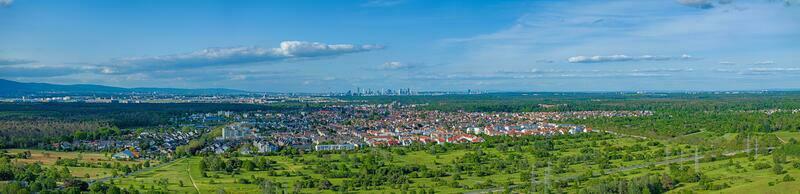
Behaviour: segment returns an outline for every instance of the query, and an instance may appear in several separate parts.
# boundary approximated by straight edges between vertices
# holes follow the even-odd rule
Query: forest
[[[565,92],[567,93],[495,93],[464,95],[414,96],[364,96],[340,97],[346,100],[361,100],[373,103],[384,103],[397,102],[409,104],[429,104],[424,109],[448,111],[487,112],[520,112],[555,111],[612,110],[691,111],[751,110],[779,109],[800,109],[800,92],[769,92],[735,93],[702,92],[694,93],[623,93],[617,92],[601,93],[591,93]]]
[[[265,105],[243,104],[219,104],[205,103],[201,104],[189,103],[165,103],[161,104],[151,103],[134,104],[112,103],[0,103],[0,148],[16,148],[39,147],[43,144],[66,140],[84,140],[101,139],[120,134],[120,130],[126,130],[145,127],[153,127],[171,124],[171,119],[191,113],[205,113],[221,111],[279,111],[306,108],[306,104],[285,104]]]

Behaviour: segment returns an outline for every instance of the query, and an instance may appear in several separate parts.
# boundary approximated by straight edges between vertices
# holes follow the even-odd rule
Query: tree
[[[250,160],[246,160],[248,161],[243,162],[243,168],[244,168],[248,171],[254,171],[256,166],[254,162]]]
[[[89,186],[89,190],[96,193],[104,193],[104,191],[108,188],[101,182],[97,182],[99,183],[92,184]]]
[[[523,182],[530,182],[531,178],[531,175],[533,174],[524,171],[520,173],[520,181]]]
[[[783,177],[783,181],[785,182],[788,182],[795,181],[795,178],[793,177],[788,174],[787,174]]]
[[[332,187],[332,183],[328,180],[326,179],[324,179],[320,181],[319,185],[319,189],[323,190],[327,190],[331,188]]]
[[[199,166],[201,170],[202,171],[206,171],[207,169],[207,165],[205,161],[206,160],[202,160],[199,162]]]
[[[773,167],[773,172],[776,174],[781,174],[786,173],[783,168],[781,164],[777,163],[775,163]]]
[[[275,194],[277,193],[277,189],[273,183],[272,181],[266,180],[260,184],[260,188],[261,188],[263,194]]]

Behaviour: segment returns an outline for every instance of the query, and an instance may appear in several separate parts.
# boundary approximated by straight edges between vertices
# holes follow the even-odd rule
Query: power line
[[[698,149],[699,148],[695,147],[695,154],[694,158],[695,164],[695,169],[696,173],[700,173],[699,160]]]

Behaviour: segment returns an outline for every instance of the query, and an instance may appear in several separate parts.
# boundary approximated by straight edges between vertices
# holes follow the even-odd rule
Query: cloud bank
[[[687,6],[692,7],[704,9],[709,9],[714,7],[714,6],[711,0],[677,0],[677,3]],[[731,1],[719,1],[722,2],[727,2],[729,3]]]
[[[402,62],[392,61],[390,62],[385,62],[385,63],[381,65],[380,69],[385,70],[406,70],[411,69],[417,67],[414,65]]]
[[[295,41],[283,41],[278,48],[243,47],[209,48],[187,53],[161,56],[147,57],[133,57],[114,60],[111,65],[107,65],[102,68],[101,73],[109,74],[118,73],[127,73],[141,71],[146,71],[151,69],[168,70],[205,67],[264,62],[273,62],[293,60],[310,59],[343,55],[345,54],[363,52],[381,49],[385,47],[378,45],[331,44],[326,44],[317,42]]]
[[[775,64],[775,62],[770,60],[766,61],[761,61],[753,63],[753,65],[771,65]]]
[[[405,0],[370,0],[360,5],[363,7],[388,7],[395,6],[401,4],[405,2]]]
[[[7,66],[5,67],[0,67],[0,77],[10,77],[17,78],[36,77],[38,78],[43,77],[49,77],[62,76],[74,74],[82,72],[80,68],[67,67],[55,66],[44,66],[22,67]]]
[[[27,64],[31,63],[35,63],[37,61],[32,60],[16,59],[0,59],[0,66],[12,65]]]
[[[0,7],[7,7],[11,5],[12,3],[13,5],[14,0],[0,0]]]
[[[796,72],[800,71],[800,68],[750,68],[747,70],[754,72],[768,72],[772,73],[785,72]]]
[[[617,55],[601,56],[576,56],[570,57],[566,60],[571,63],[598,63],[613,62],[636,61],[656,61],[679,60],[685,60],[692,59],[692,56],[685,54],[679,57],[663,56],[655,56],[649,55],[635,56],[621,55]]]

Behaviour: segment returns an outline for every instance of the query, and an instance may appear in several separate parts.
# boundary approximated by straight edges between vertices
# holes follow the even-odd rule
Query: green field
[[[126,189],[164,191],[175,193],[215,193],[223,190],[227,193],[245,193],[262,192],[262,182],[255,180],[268,180],[278,191],[309,193],[340,193],[336,189],[296,188],[296,183],[307,179],[326,180],[338,188],[354,178],[334,178],[318,171],[323,165],[348,166],[354,174],[359,171],[352,159],[378,156],[382,162],[389,166],[423,166],[430,171],[440,170],[448,174],[437,178],[408,174],[409,180],[407,184],[388,184],[377,186],[350,188],[346,193],[401,193],[409,191],[433,191],[437,193],[466,193],[474,191],[504,191],[507,185],[512,192],[528,192],[527,187],[531,183],[522,179],[522,173],[534,173],[536,180],[542,181],[546,179],[564,184],[560,191],[570,193],[577,193],[588,186],[616,179],[631,179],[652,174],[670,173],[668,166],[661,161],[671,159],[690,158],[681,162],[672,162],[681,166],[694,168],[692,157],[695,148],[704,148],[693,145],[673,143],[669,140],[652,140],[597,133],[573,137],[559,136],[552,139],[492,137],[486,143],[439,146],[447,151],[432,151],[430,145],[421,147],[367,148],[357,151],[330,153],[311,152],[306,154],[263,157],[273,162],[269,170],[258,169],[252,170],[238,169],[233,173],[201,169],[202,155],[178,159],[160,166],[122,176],[117,169],[97,167],[68,167],[73,176],[82,179],[96,179]],[[800,189],[800,182],[782,180],[785,175],[800,179],[800,171],[794,163],[800,163],[799,157],[790,155],[782,165],[786,174],[775,174],[771,168],[755,169],[755,163],[773,164],[772,154],[763,149],[759,157],[753,161],[740,152],[730,159],[721,158],[700,160],[699,166],[707,185],[714,185],[720,188],[708,189],[698,182],[680,182],[670,193],[794,193]],[[39,163],[46,167],[65,167],[54,164],[57,159],[80,158],[82,162],[93,164],[112,163],[135,165],[144,161],[117,161],[109,159],[104,153],[55,152],[38,150],[11,149],[5,151],[10,155],[30,151],[31,157],[24,159],[13,159],[19,163]],[[518,165],[506,162],[514,161],[529,164],[531,168],[495,170],[488,174],[481,174],[479,170],[466,170],[459,174],[459,179],[453,178],[453,168],[470,156],[481,152],[487,161],[466,166],[492,167],[494,163],[509,165]],[[590,160],[579,162],[564,162],[570,159],[590,156],[597,153],[602,153],[611,160],[604,164]],[[772,134],[761,134],[761,138],[778,137],[785,139],[800,137],[800,133],[782,131]],[[549,140],[553,147],[547,157],[538,155],[535,150]],[[720,141],[735,141],[737,134],[729,133],[719,137]],[[256,160],[255,157],[244,156],[236,158],[242,161]],[[705,131],[687,136],[708,136]],[[111,177],[115,170],[121,176]],[[626,169],[633,166],[639,166],[634,169]],[[575,177],[582,177],[577,183]],[[251,183],[241,183],[242,179]],[[709,155],[700,152],[699,156]],[[520,158],[510,159],[512,155]]]
[[[258,184],[243,184],[236,182],[240,179],[264,178],[281,184],[285,191],[294,191],[293,183],[303,178],[297,174],[308,175],[314,178],[329,180],[333,185],[341,185],[347,178],[327,178],[313,171],[314,167],[320,161],[346,165],[342,160],[343,154],[337,153],[330,154],[307,154],[293,158],[286,156],[268,156],[267,158],[275,162],[274,170],[277,175],[271,176],[263,171],[240,171],[236,174],[230,174],[222,172],[206,172],[208,177],[203,177],[199,165],[201,157],[184,158],[162,167],[128,177],[115,179],[116,184],[124,188],[149,189],[162,190],[165,184],[155,184],[164,179],[168,179],[167,190],[190,193],[199,190],[203,193],[216,192],[222,189],[229,193],[245,193],[261,191]],[[412,151],[399,154],[392,152],[394,149],[372,149],[365,151],[347,153],[347,157],[362,157],[369,154],[389,155],[391,164],[399,166],[415,164],[422,165],[430,169],[443,169],[454,163],[459,158],[478,149],[487,154],[504,157],[517,152],[509,151],[501,151],[497,148],[485,148],[473,147],[432,154],[427,151]],[[481,175],[462,174],[461,179],[456,181],[464,187],[454,187],[446,185],[441,185],[431,178],[411,178],[410,190],[433,190],[438,193],[459,193],[482,189],[479,185],[491,180],[497,185],[509,184],[529,184],[520,180],[520,173],[531,173],[526,170],[512,173],[500,172],[485,176]],[[581,150],[592,143],[602,142],[603,148],[614,149],[620,149],[637,145],[642,145],[642,150],[626,153],[644,155],[659,151],[660,147],[644,145],[648,141],[635,138],[615,138],[609,135],[604,135],[601,140],[591,141],[585,138],[568,138],[557,140],[556,151],[552,153],[557,156],[566,157],[579,155]],[[573,164],[566,166],[567,170],[553,175],[554,179],[579,175],[590,170],[596,172],[602,171],[598,164]],[[379,186],[351,191],[358,193],[400,193],[403,189],[393,186]],[[663,157],[637,160],[633,159],[627,161],[620,159],[610,161],[610,166],[617,167],[630,166],[663,159]],[[543,158],[521,152],[525,160],[530,163],[542,162]],[[313,188],[306,188],[300,190],[307,193],[335,193],[331,190],[320,190]],[[666,145],[672,149],[689,149],[690,145]],[[537,174],[545,174],[545,168],[533,168]],[[253,157],[238,157],[242,160],[251,160]],[[533,146],[522,146],[524,150]],[[673,155],[668,158],[675,158],[681,156]],[[449,176],[440,179],[451,180]],[[193,187],[192,180],[198,187]],[[622,154],[620,150],[614,154]],[[184,186],[179,186],[182,181]],[[690,155],[686,152],[684,156]]]
[[[68,168],[73,177],[87,180],[111,177],[116,170],[112,168],[105,168],[101,166],[65,166],[57,165],[56,162],[59,159],[79,159],[82,163],[98,165],[104,163],[118,163],[121,165],[137,165],[143,163],[144,160],[125,161],[115,160],[110,158],[110,154],[94,152],[67,152],[24,149],[5,149],[4,151],[12,155],[29,151],[31,153],[29,158],[17,158],[13,160],[14,162],[27,164],[38,163],[45,167]],[[155,165],[159,162],[152,160],[150,162]],[[122,172],[116,172],[120,174]]]
[[[260,185],[255,183],[244,184],[237,181],[244,179],[262,178],[278,185],[280,189],[289,192],[295,191],[295,182],[302,180],[304,175],[318,179],[328,180],[334,185],[341,185],[349,178],[326,178],[323,174],[315,173],[314,169],[321,162],[338,164],[342,163],[342,157],[362,157],[370,154],[387,155],[391,164],[399,166],[415,164],[422,165],[430,169],[445,169],[462,157],[479,149],[488,154],[500,157],[521,153],[529,163],[541,162],[542,158],[524,152],[502,151],[495,147],[467,147],[440,153],[432,154],[427,151],[413,151],[398,153],[395,148],[389,149],[371,149],[358,152],[319,154],[306,154],[299,156],[270,156],[266,157],[274,162],[272,175],[264,171],[252,171],[240,170],[232,174],[219,171],[205,171],[207,176],[203,177],[200,167],[201,157],[183,158],[161,167],[126,177],[115,178],[113,182],[122,188],[132,188],[140,190],[166,190],[178,193],[211,193],[223,190],[227,193],[249,193],[262,191]],[[788,182],[778,181],[785,175],[800,178],[800,169],[796,169],[792,164],[800,161],[795,156],[789,156],[787,162],[783,164],[786,174],[775,175],[771,168],[755,170],[754,163],[771,163],[773,157],[763,150],[761,156],[751,162],[742,152],[731,159],[703,160],[699,163],[702,172],[711,185],[728,185],[720,190],[711,190],[700,187],[700,183],[679,183],[671,193],[683,193],[687,192],[704,193],[796,193],[800,188],[800,182]],[[513,173],[499,172],[490,175],[482,176],[465,173],[456,181],[461,187],[440,184],[432,178],[411,178],[411,183],[404,188],[399,186],[387,185],[351,190],[347,193],[401,193],[405,190],[433,190],[437,193],[463,193],[494,188],[505,188],[501,185],[526,185],[531,183],[521,181],[519,173],[531,173],[528,171],[518,171]],[[591,172],[597,174],[584,180],[582,184],[589,184],[615,177],[630,178],[656,173],[668,173],[666,166],[657,162],[664,160],[664,156],[628,160],[616,159],[609,161],[613,169],[641,164],[653,163],[657,165],[616,172],[607,169],[603,171],[599,164],[585,163],[567,165],[565,172],[552,173],[550,180],[559,180]],[[624,137],[610,138],[593,139],[587,138],[566,138],[557,140],[556,150],[551,153],[558,157],[580,156],[582,149],[591,144],[600,143],[598,150],[608,151],[645,144],[651,140]],[[682,156],[673,155],[665,158],[671,159],[685,157],[691,158],[693,146],[685,144],[667,144],[663,146],[645,146],[641,151],[625,152],[632,155],[661,153],[664,148],[685,150]],[[337,193],[338,191],[313,188],[298,189],[303,193]],[[544,179],[547,168],[532,168],[540,180]],[[566,187],[562,191],[570,193],[578,192],[580,187]],[[695,163],[691,159],[677,164],[684,166],[693,167]],[[495,184],[487,187],[480,187],[489,180]],[[252,157],[237,157],[242,161],[255,159]],[[442,177],[448,184],[452,177]],[[789,132],[781,135],[797,135]],[[600,176],[600,172],[612,172]],[[622,153],[610,151],[611,155]],[[730,162],[738,164],[732,166]]]

